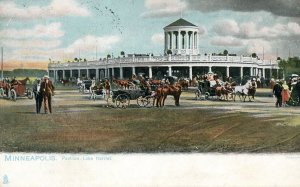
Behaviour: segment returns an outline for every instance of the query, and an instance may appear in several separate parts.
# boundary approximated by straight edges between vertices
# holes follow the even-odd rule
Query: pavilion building
[[[106,77],[110,78],[114,77],[118,79],[126,79],[130,78],[132,74],[136,74],[143,73],[150,78],[159,78],[167,75],[180,77],[191,78],[195,75],[199,75],[214,71],[223,77],[233,77],[256,76],[268,79],[274,77],[279,78],[283,76],[276,60],[262,60],[246,56],[239,56],[203,54],[199,54],[199,27],[181,18],[170,24],[164,28],[164,56],[142,55],[128,55],[128,57],[108,58],[94,61],[59,63],[49,63],[48,68],[49,76],[56,80],[67,79],[72,77],[76,78],[79,77],[102,79]]]

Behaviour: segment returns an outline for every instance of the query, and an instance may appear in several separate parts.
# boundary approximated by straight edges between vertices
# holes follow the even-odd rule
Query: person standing
[[[52,113],[52,107],[51,103],[52,97],[54,94],[54,89],[55,89],[52,83],[52,81],[50,81],[48,76],[46,76],[48,75],[44,76],[44,79],[42,83],[41,84],[40,91],[43,97],[44,105],[44,110],[47,115],[48,112]]]
[[[294,87],[295,90],[297,94],[298,100],[298,105],[300,105],[300,78],[298,78],[298,80]]]
[[[41,109],[43,98],[43,97],[40,91],[41,84],[41,80],[39,79],[37,79],[37,81],[35,85],[33,87],[33,91],[35,99],[36,105],[36,113],[39,114]]]
[[[290,97],[289,88],[287,84],[286,85],[286,81],[285,80],[282,86],[283,90],[282,91],[282,102],[284,107],[287,106],[286,103],[289,99]]]
[[[273,88],[273,93],[277,99],[275,105],[276,107],[280,106],[278,107],[282,107],[282,94],[281,94],[283,89],[280,83],[278,82],[277,81]]]

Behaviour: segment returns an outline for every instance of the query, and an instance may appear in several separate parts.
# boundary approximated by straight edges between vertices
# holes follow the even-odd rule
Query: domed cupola
[[[172,23],[165,27],[164,26],[165,42],[165,48],[164,53],[167,54],[169,50],[171,50],[173,55],[195,55],[199,54],[198,46],[199,32],[199,27],[189,22],[182,18],[181,18],[176,21]]]

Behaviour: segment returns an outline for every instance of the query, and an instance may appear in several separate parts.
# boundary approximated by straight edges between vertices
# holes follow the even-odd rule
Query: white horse
[[[241,95],[244,100],[245,103],[246,96],[248,96],[249,89],[251,88],[251,82],[252,81],[248,80],[245,85],[239,86],[235,86],[232,94],[233,96],[233,101],[235,101],[236,94],[237,95],[239,95],[240,99],[242,98],[240,97]]]

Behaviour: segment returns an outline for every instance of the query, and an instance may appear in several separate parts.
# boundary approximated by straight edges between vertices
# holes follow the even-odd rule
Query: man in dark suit
[[[43,97],[44,105],[44,110],[47,115],[48,112],[52,113],[52,108],[51,101],[52,97],[54,94],[54,85],[53,87],[52,81],[50,81],[48,76],[46,76],[48,75],[44,76],[44,79],[42,83],[41,82],[41,86],[40,91]]]
[[[276,103],[275,104],[276,107],[282,107],[282,97],[281,93],[283,89],[284,88],[280,85],[283,83],[277,82],[276,83],[273,88],[273,93],[277,99]]]
[[[41,84],[41,80],[39,79],[37,79],[37,81],[35,85],[33,87],[33,92],[35,97],[36,107],[36,113],[39,114],[40,112],[41,107],[42,105],[43,97],[40,91]]]

